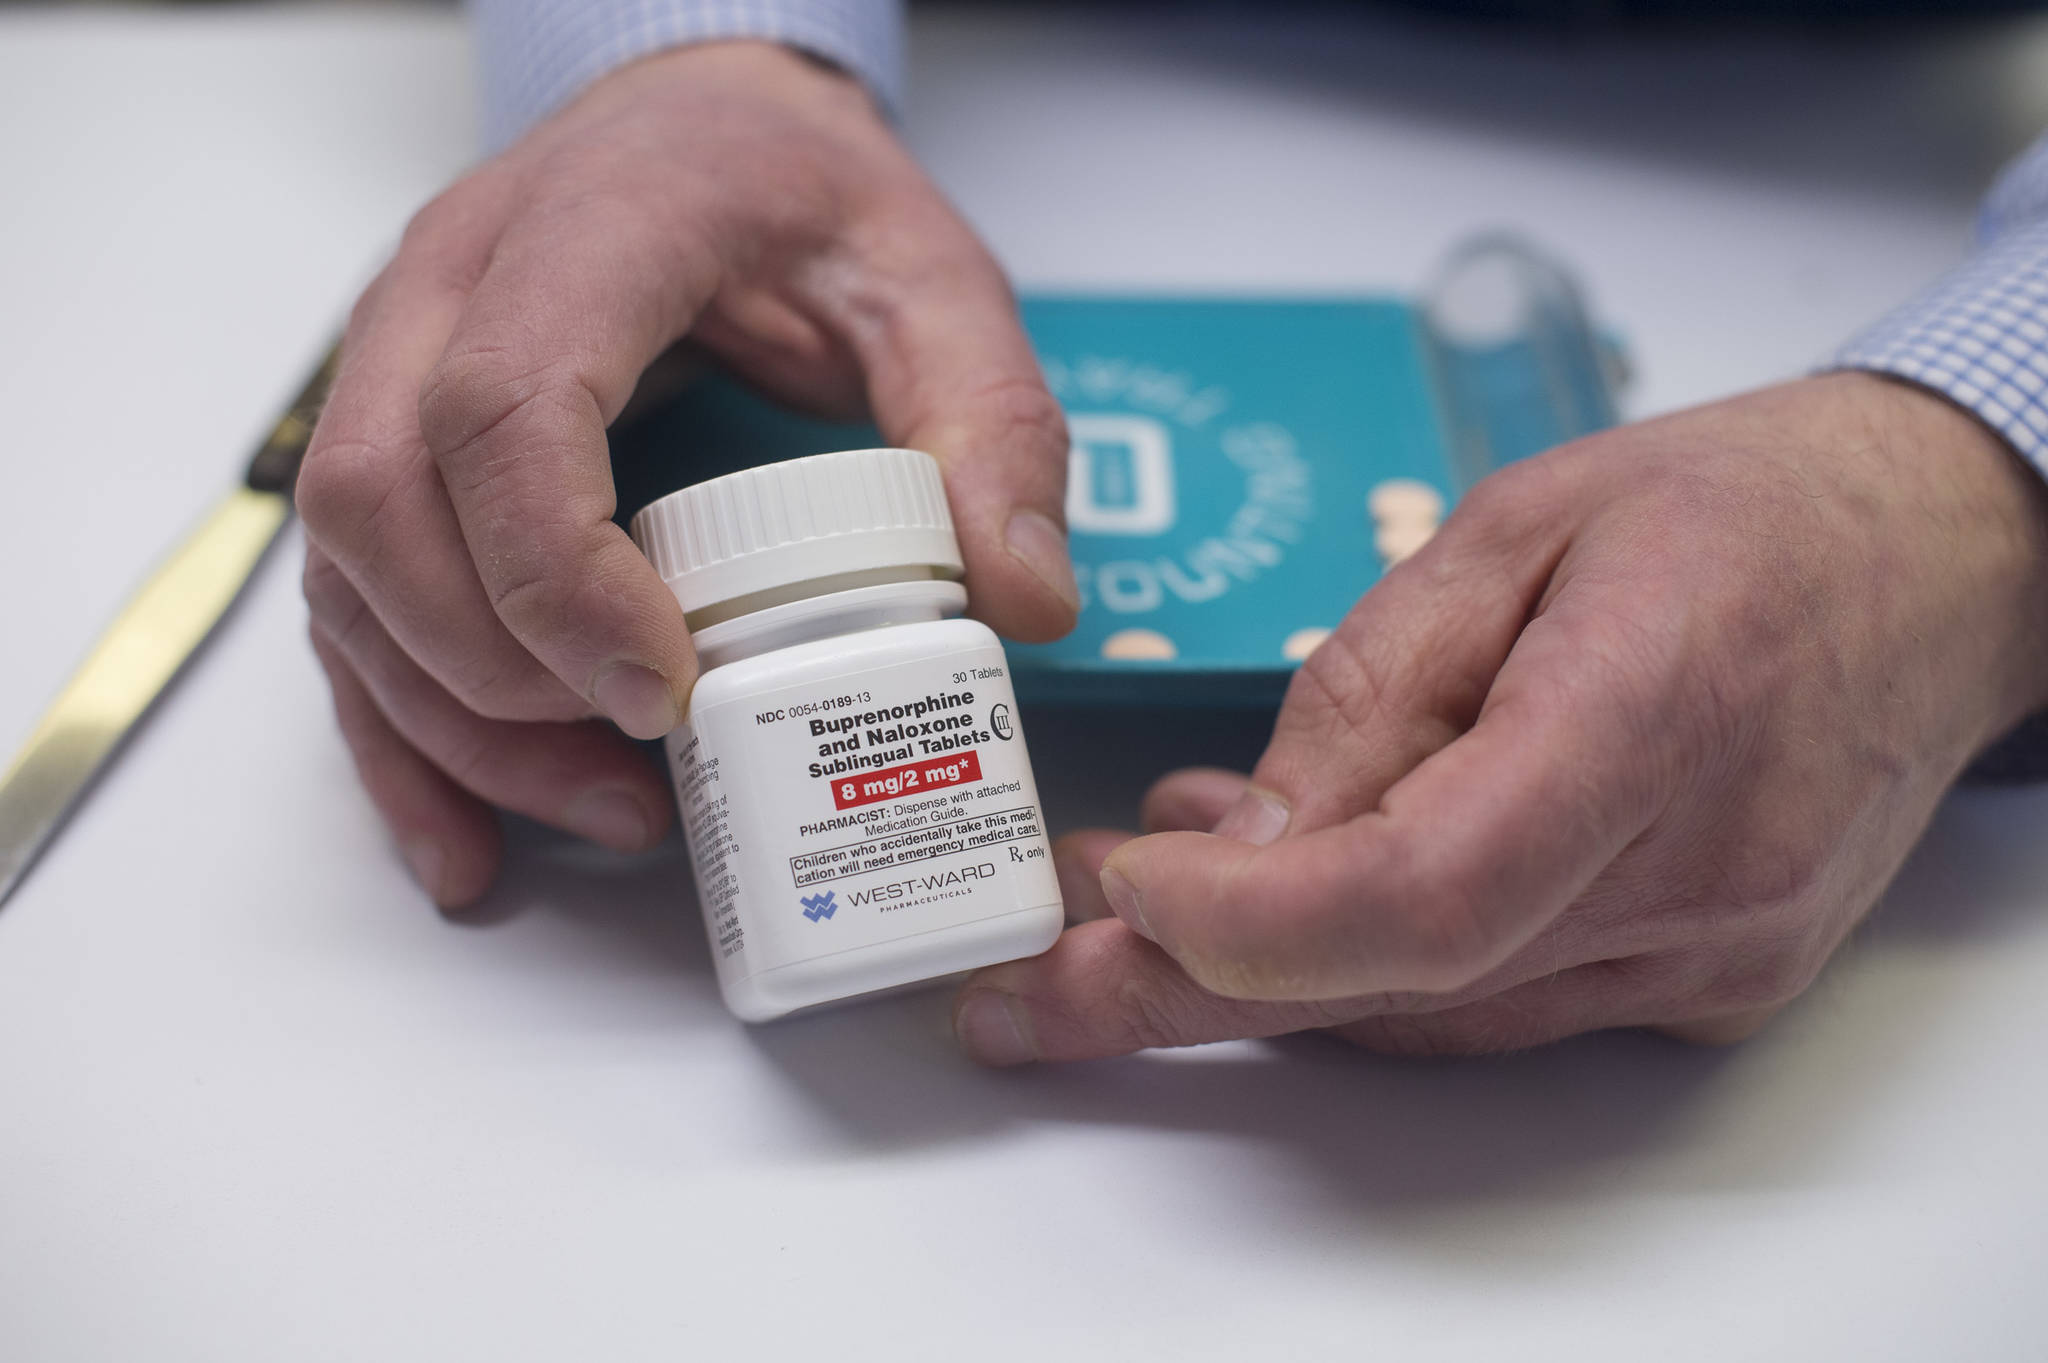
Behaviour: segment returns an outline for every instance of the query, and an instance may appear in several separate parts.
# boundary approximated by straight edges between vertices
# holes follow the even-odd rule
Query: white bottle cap
[[[745,470],[681,489],[648,505],[633,518],[630,534],[688,613],[811,580],[880,569],[924,567],[941,577],[959,578],[964,570],[938,463],[927,453],[907,449],[879,448],[822,454]]]

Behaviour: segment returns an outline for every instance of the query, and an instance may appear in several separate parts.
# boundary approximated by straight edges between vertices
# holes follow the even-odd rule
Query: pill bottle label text
[[[689,721],[669,738],[670,763],[701,900],[722,978],[730,980],[906,936],[1058,902],[1057,881],[1005,659],[999,645],[990,644],[693,709]]]

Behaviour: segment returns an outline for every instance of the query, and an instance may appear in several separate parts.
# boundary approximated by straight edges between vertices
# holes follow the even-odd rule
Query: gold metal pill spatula
[[[56,699],[0,780],[0,905],[4,903],[140,719],[222,619],[292,515],[292,489],[338,359],[331,351],[252,459],[241,485],[232,490],[133,596]]]

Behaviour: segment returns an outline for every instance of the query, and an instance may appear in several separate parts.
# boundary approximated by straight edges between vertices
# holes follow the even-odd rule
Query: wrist
[[[602,109],[684,90],[697,94],[724,89],[752,104],[767,99],[795,106],[817,108],[831,115],[884,123],[881,109],[865,85],[845,69],[790,46],[761,39],[739,38],[701,41],[664,49],[626,63],[598,79],[572,106]]]
[[[1858,388],[1858,399],[1869,404],[1882,446],[1904,491],[1920,504],[1926,572],[1949,575],[1959,630],[1958,654],[1976,668],[1983,727],[1975,747],[1990,743],[2029,716],[2048,708],[2048,482],[1998,434],[1945,396],[1908,381],[1873,373],[1835,375],[1833,379]]]
[[[493,152],[507,148],[605,78],[639,59],[749,40],[811,56],[835,70],[854,73],[860,86],[886,109],[898,106],[903,80],[904,39],[902,7],[896,0],[759,0],[755,3],[708,4],[674,0],[578,0],[573,4],[536,7],[532,0],[475,0],[469,7],[476,36],[487,136]],[[536,15],[548,20],[536,31]]]

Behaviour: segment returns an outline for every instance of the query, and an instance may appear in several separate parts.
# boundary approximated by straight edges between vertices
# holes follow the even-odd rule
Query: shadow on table
[[[1669,1163],[1685,1167],[1676,1184],[1690,1192],[1748,1188],[1813,1178],[1885,1085],[1944,996],[1886,997],[1881,1008],[1845,1008],[1832,976],[1751,1044],[1727,1050],[1697,1049],[1644,1034],[1606,1033],[1514,1056],[1452,1061],[1402,1061],[1368,1055],[1325,1037],[1298,1037],[1032,1071],[975,1073],[959,1059],[946,1029],[946,995],[905,997],[752,1030],[752,1042],[833,1120],[846,1139],[877,1148],[906,1150],[1060,1124],[1107,1124],[1279,1146],[1300,1161],[1324,1195],[1384,1211],[1508,1198],[1598,1184],[1611,1175]],[[2048,791],[1966,792],[1951,800],[1850,954],[1979,946],[2042,912],[2048,848],[2027,833],[2048,818]]]
[[[2040,834],[2048,825],[2048,785],[2009,787],[1966,787],[1952,793],[1878,908],[1860,931],[1851,949],[1921,949],[1947,942],[1967,943],[1994,940],[2022,921],[2037,921],[2048,907],[2048,843]]]
[[[987,1074],[962,1062],[945,1027],[946,998],[924,996],[881,1001],[841,1015],[792,1019],[751,1033],[756,1047],[831,1116],[846,1137],[873,1147],[912,1149],[1047,1125],[1106,1124],[1279,1145],[1306,1162],[1327,1192],[1378,1206],[1484,1198],[1642,1151],[1665,1139],[1690,1100],[1715,1079],[1727,1056],[1632,1034],[1588,1038],[1524,1055],[1455,1061],[1400,1061],[1374,1056],[1316,1035],[1047,1068]]]
[[[886,1156],[1013,1139],[1072,1125],[1161,1133],[1273,1151],[1301,1180],[1290,1193],[1259,1192],[1259,1207],[1403,1213],[1505,1201],[1576,1200],[1623,1178],[1631,1188],[1698,1194],[1817,1179],[1945,1001],[1939,991],[1845,1004],[1858,972],[1836,970],[1757,1041],[1728,1051],[1699,1050],[1642,1034],[1607,1033],[1513,1056],[1454,1061],[1403,1061],[1371,1056],[1319,1035],[1210,1047],[1062,1067],[991,1074],[963,1061],[948,1032],[948,989],[909,994],[746,1029],[747,1041],[823,1119],[804,1140]],[[551,966],[602,970],[682,1028],[732,1026],[719,1009],[707,949],[686,888],[688,867],[678,839],[646,859],[614,858],[528,826],[514,831],[507,887],[484,905],[483,924],[530,912],[559,918],[581,950],[559,950]],[[2048,875],[2048,842],[2031,835],[2048,819],[2048,790],[1969,791],[1953,797],[1850,953],[1969,951],[2039,914]],[[1091,751],[1119,727],[1128,743],[1092,777],[1104,802],[1133,799],[1151,775],[1135,757],[1174,744],[1175,719],[1154,729],[1114,715],[1069,714],[1034,729],[1045,757]],[[1194,739],[1204,758],[1223,761],[1263,742],[1263,718],[1239,716]],[[1271,1179],[1272,1160],[1237,1161],[1249,1178]],[[1243,1204],[1245,1190],[1207,1189],[1200,1196]]]

